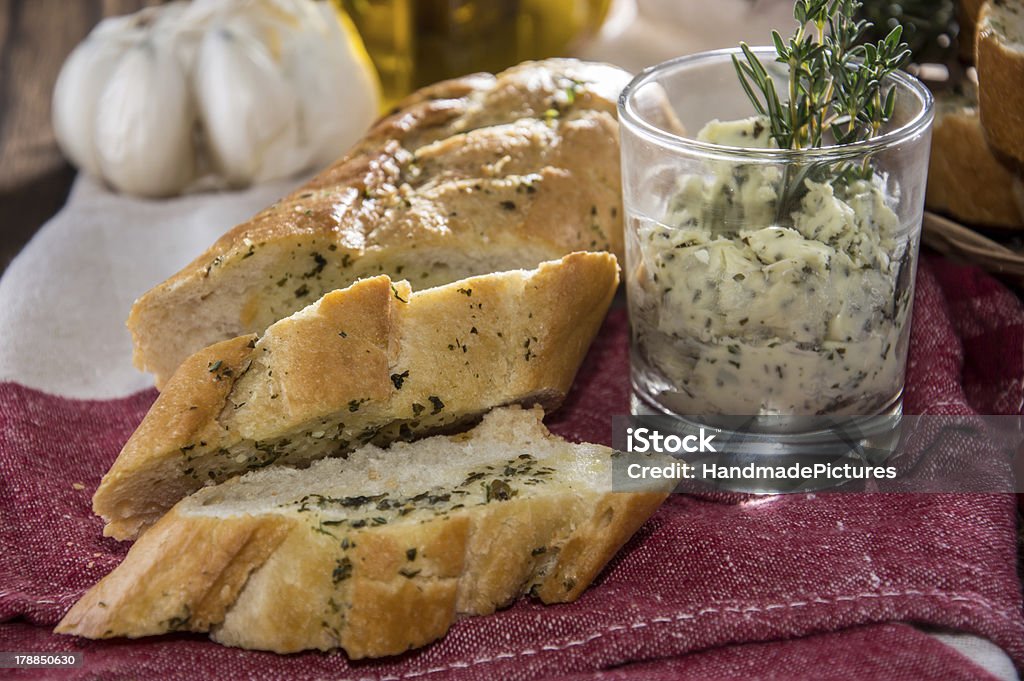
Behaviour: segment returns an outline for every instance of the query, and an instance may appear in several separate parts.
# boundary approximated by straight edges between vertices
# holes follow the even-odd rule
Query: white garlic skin
[[[301,169],[307,160],[299,151],[297,128],[298,118],[296,99],[283,74],[263,44],[239,25],[222,24],[205,34],[197,56],[194,85],[212,162],[219,172],[231,185],[238,186],[290,175]],[[233,80],[241,85],[233,88]]]
[[[105,86],[97,103],[94,137],[101,175],[118,191],[148,197],[163,197],[181,193],[196,177],[196,159],[192,137],[196,116],[185,74],[171,50],[149,39],[131,48],[125,53]]]
[[[148,197],[164,197],[198,189],[236,187],[286,177],[333,162],[363,135],[378,113],[381,98],[375,76],[357,55],[362,48],[351,41],[331,3],[308,0],[197,0],[151,7],[135,14],[103,20],[71,54],[61,70],[53,96],[53,124],[59,146],[75,165],[122,192]]]
[[[124,45],[108,41],[87,39],[76,47],[68,57],[58,77],[53,98],[53,127],[58,144],[73,164],[93,175],[100,176],[100,171],[92,132],[96,119],[97,94],[106,84],[126,49]]]

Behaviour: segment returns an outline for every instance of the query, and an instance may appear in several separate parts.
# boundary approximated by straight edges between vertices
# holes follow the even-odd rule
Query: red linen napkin
[[[223,648],[196,634],[96,642],[52,635],[49,630],[74,601],[121,560],[128,546],[101,537],[102,522],[90,513],[90,498],[106,468],[154,398],[153,390],[116,401],[79,401],[53,397],[11,383],[0,385],[0,622],[0,651],[84,651],[85,667],[75,670],[19,671],[18,676],[48,678],[249,678],[483,679],[584,678],[601,669],[616,668],[612,678],[978,678],[981,669],[935,639],[903,623],[958,630],[986,637],[1004,649],[1019,668],[1024,664],[1024,622],[1016,561],[1016,504],[1010,495],[878,495],[826,494],[716,500],[673,495],[576,603],[549,607],[527,599],[493,616],[458,622],[443,641],[399,657],[350,664],[342,653],[285,656]],[[1024,308],[1010,292],[980,271],[925,257],[919,273],[905,406],[908,413],[1021,413],[1024,384]],[[610,443],[612,415],[627,413],[627,323],[621,309],[610,315],[565,407],[549,421],[554,431],[571,438]]]

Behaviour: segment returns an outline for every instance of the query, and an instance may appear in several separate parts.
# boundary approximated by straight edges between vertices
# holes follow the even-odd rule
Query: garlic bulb
[[[129,16],[104,20],[69,56],[59,75],[53,98],[53,121],[57,140],[68,158],[81,169],[102,178],[119,191],[144,196],[166,196],[202,188],[235,187],[289,176],[331,162],[363,134],[378,112],[380,101],[376,77],[356,34],[329,3],[310,0],[196,0],[153,7]]]

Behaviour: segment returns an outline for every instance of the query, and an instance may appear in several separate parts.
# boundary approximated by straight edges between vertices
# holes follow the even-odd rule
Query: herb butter
[[[872,179],[837,182],[802,180],[804,194],[792,203],[793,209],[779,217],[780,191],[787,181],[779,164],[752,159],[749,164],[710,163],[710,172],[679,177],[662,222],[636,217],[629,245],[638,256],[630,302],[634,339],[634,359],[644,391],[670,411],[682,414],[770,415],[873,414],[896,400],[901,392],[909,313],[909,242],[893,209],[899,193],[886,187],[886,176],[876,173]],[[712,121],[698,134],[698,140],[726,146],[773,148],[763,118],[725,122]]]

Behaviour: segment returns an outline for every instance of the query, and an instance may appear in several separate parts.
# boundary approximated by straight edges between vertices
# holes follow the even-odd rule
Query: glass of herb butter
[[[635,414],[669,415],[714,427],[730,417],[745,417],[748,429],[802,436],[820,427],[823,417],[871,417],[900,415],[932,121],[932,97],[919,81],[894,67],[883,71],[874,91],[861,92],[871,75],[855,71],[866,55],[859,49],[842,66],[852,71],[841,84],[825,82],[837,65],[806,64],[777,41],[775,47],[716,51],[679,58],[645,70],[622,93],[619,104],[627,243],[625,268],[631,325],[632,405]],[[896,63],[898,34],[887,52],[874,55]],[[805,70],[804,77],[790,78],[792,63]],[[800,90],[819,88],[818,101]],[[848,100],[835,104],[836,91]]]

